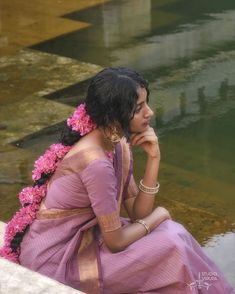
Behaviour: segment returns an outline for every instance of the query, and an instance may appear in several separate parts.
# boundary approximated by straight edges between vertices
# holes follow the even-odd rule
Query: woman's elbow
[[[112,244],[106,244],[106,245],[111,252],[113,253],[117,253],[122,251],[125,250],[126,246],[125,246],[120,242],[116,242]]]
[[[108,235],[104,236],[104,240],[105,244],[109,250],[113,253],[117,253],[123,251],[127,247],[124,241],[125,241],[120,231],[118,234],[112,233]]]

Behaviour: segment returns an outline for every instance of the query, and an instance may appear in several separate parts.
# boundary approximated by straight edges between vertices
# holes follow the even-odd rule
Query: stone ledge
[[[40,274],[32,271],[26,268],[8,261],[0,257],[0,293],[3,294],[49,294],[73,294],[84,293],[67,286],[60,283],[54,280]],[[0,247],[3,242],[3,236],[5,225],[4,223],[0,221]]]
[[[66,119],[74,111],[74,107],[63,104],[57,101],[49,100],[46,97],[50,94],[76,84],[86,81],[102,70],[101,66],[72,59],[31,49],[22,49],[14,56],[0,58],[0,78],[1,100],[2,105],[0,109],[1,123],[3,127],[0,134],[1,146],[5,146],[52,125],[56,124]],[[76,103],[80,100],[85,98],[76,93]]]

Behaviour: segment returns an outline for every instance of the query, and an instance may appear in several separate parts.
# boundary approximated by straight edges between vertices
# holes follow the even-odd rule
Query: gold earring
[[[110,136],[110,141],[113,143],[119,143],[121,139],[120,132],[119,134],[118,130],[116,126],[112,126],[114,127],[111,127]]]

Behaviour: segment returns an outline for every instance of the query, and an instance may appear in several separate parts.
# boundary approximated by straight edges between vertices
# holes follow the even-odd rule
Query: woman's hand
[[[156,226],[160,224],[161,222],[171,218],[169,211],[163,207],[162,207],[158,206],[160,207],[155,208],[152,213],[154,216],[156,220]]]
[[[116,230],[109,232],[102,232],[103,236],[106,246],[113,252],[119,252],[123,250],[128,246],[141,238],[146,234],[146,230],[142,227],[144,226],[134,223],[120,228]],[[143,219],[147,226],[152,230],[156,228],[159,225],[165,220],[167,219],[171,219],[169,212],[164,208],[162,207],[157,207],[153,212]]]
[[[158,142],[158,138],[155,133],[154,129],[151,127],[150,126],[147,130],[141,133],[138,133],[131,135],[130,141],[132,146],[136,145],[141,147],[147,154],[149,156],[153,158],[157,158],[160,159],[160,150]]]

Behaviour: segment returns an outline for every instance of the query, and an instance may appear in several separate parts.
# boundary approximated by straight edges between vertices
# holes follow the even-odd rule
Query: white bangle
[[[143,182],[143,178],[141,181],[140,179],[139,189],[143,192],[147,194],[154,194],[158,193],[160,188],[160,184],[158,182],[156,187],[149,187],[144,185]]]

